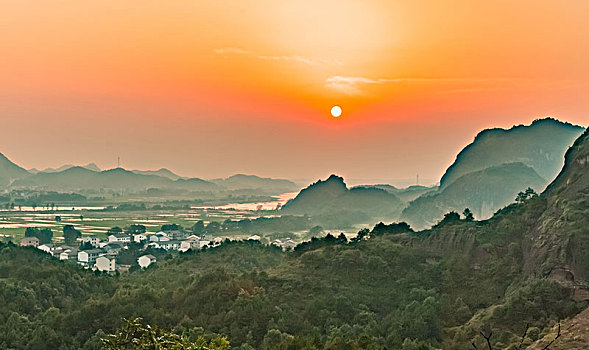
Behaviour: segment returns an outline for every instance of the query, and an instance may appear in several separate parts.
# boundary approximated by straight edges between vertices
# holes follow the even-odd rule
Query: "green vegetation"
[[[486,322],[497,326],[494,330],[497,341],[514,338],[527,322],[542,330],[552,322],[578,312],[583,305],[562,297],[569,291],[554,282],[526,276],[520,265],[522,251],[509,242],[516,242],[522,236],[511,236],[500,245],[489,245],[486,238],[514,219],[513,215],[502,215],[496,222],[484,224],[472,223],[450,215],[451,219],[440,224],[436,231],[428,234],[415,233],[405,224],[378,224],[369,234],[371,239],[347,241],[330,235],[299,246],[291,253],[253,241],[224,243],[222,247],[178,256],[147,271],[109,277],[82,270],[73,265],[56,261],[36,250],[4,245],[0,249],[1,315],[8,315],[0,328],[0,336],[8,347],[34,347],[35,342],[46,338],[65,348],[93,348],[106,333],[116,333],[124,318],[143,317],[148,323],[173,330],[178,336],[224,334],[236,348],[304,348],[349,349],[412,348],[429,345],[444,348],[466,347],[478,333],[478,326]],[[475,236],[479,242],[467,249],[461,244],[449,246],[448,236],[458,234],[463,238]],[[479,260],[480,249],[485,249],[484,263],[475,268]],[[27,337],[27,332],[40,333],[38,337]]]
[[[81,237],[81,232],[74,227],[73,225],[64,225],[63,230],[63,234],[65,243],[69,245],[74,245],[76,244],[76,240]]]
[[[563,166],[563,156],[567,149],[584,131],[582,127],[576,126],[550,118],[536,120],[529,126],[521,125],[515,126],[508,130],[499,128],[483,130],[477,135],[472,143],[467,146],[458,154],[454,163],[447,169],[440,182],[441,190],[453,183],[463,175],[506,163],[522,162],[527,166],[533,168],[539,176],[549,182],[556,176]]]
[[[169,331],[143,324],[139,318],[132,320],[128,320],[116,333],[105,336],[102,340],[104,343],[104,349],[111,350],[144,349],[173,350],[229,350],[230,346],[228,341],[224,337],[218,336],[209,341],[202,335],[195,336],[194,334],[185,335],[179,335]]]
[[[466,207],[470,208],[472,215],[480,219],[486,219],[499,209],[509,204],[522,188],[531,187],[542,191],[563,166],[563,156],[568,146],[583,132],[583,128],[549,118],[534,121],[530,126],[519,125],[507,130],[500,128],[484,130],[477,135],[472,143],[466,146],[457,156],[456,160],[446,171],[442,178],[438,189],[429,191],[412,200],[403,211],[400,220],[408,222],[417,229],[424,229],[432,226],[448,211],[460,211]]]
[[[51,242],[53,236],[53,232],[50,229],[46,228],[28,227],[25,231],[25,237],[35,237],[39,239],[39,243],[40,245],[47,244]]]
[[[461,212],[464,208],[468,208],[476,218],[488,218],[498,209],[512,203],[517,193],[523,188],[530,187],[543,188],[546,184],[545,180],[539,177],[533,169],[521,163],[510,163],[491,167],[464,175],[451,184],[438,191],[426,193],[409,204],[403,211],[400,219],[409,223],[420,230],[430,226],[440,220],[445,212],[453,211]]]
[[[320,180],[304,189],[293,199],[289,201],[282,207],[281,212],[285,214],[298,215],[309,215],[318,224],[326,226],[350,227],[355,224],[371,222],[385,218],[396,217],[400,214],[403,203],[396,195],[383,189],[371,187],[356,187],[348,189],[342,178],[332,174],[327,180]]]

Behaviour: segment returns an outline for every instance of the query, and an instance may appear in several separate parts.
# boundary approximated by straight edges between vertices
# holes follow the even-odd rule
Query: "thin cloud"
[[[500,78],[493,79],[487,78],[396,78],[392,79],[386,78],[377,78],[375,79],[363,77],[356,77],[335,76],[325,79],[326,87],[348,95],[360,95],[364,93],[360,86],[367,85],[394,83],[401,83],[405,82],[414,83],[437,83],[460,82],[480,82],[499,81],[510,80],[512,79]]]
[[[342,65],[342,61],[335,61],[319,59],[314,59],[301,56],[290,56],[282,55],[278,56],[264,55],[257,54],[253,52],[239,48],[228,47],[226,48],[215,49],[214,53],[222,55],[232,54],[237,55],[246,55],[254,57],[262,60],[273,61],[283,61],[288,62],[299,63],[309,65],[329,65],[333,64]]]
[[[242,48],[227,47],[225,48],[216,49],[215,48],[214,53],[219,54],[236,54],[243,55],[250,54],[250,52],[246,50],[240,49]]]
[[[324,65],[335,64],[340,65],[343,64],[339,61],[334,61],[318,59],[312,59],[300,56],[273,56],[259,55],[255,57],[265,60],[285,61],[301,63],[309,65]]]

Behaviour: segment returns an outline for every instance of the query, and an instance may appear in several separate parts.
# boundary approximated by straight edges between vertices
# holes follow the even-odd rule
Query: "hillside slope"
[[[465,147],[457,156],[455,161],[446,171],[440,181],[440,186],[442,190],[467,173],[481,170],[491,166],[507,163],[520,162],[532,168],[543,178],[548,182],[552,181],[561,169],[563,165],[563,157],[566,150],[583,131],[583,128],[549,118],[536,120],[529,126],[521,125],[515,126],[508,130],[499,128],[484,130],[477,135],[472,143]]]
[[[469,208],[477,219],[489,219],[495,211],[513,202],[519,192],[530,186],[539,192],[544,189],[546,182],[532,168],[520,163],[509,163],[491,167],[464,175],[442,190],[425,194],[411,202],[402,212],[401,220],[407,222],[417,229],[423,229],[431,226],[442,219],[445,213],[452,211],[462,213],[465,208]]]
[[[176,181],[174,180],[183,179],[187,179],[184,177],[180,176],[176,174],[170,170],[165,168],[160,168],[162,169],[154,170],[129,170],[132,172],[136,174],[143,175],[154,175],[170,179]]]
[[[349,190],[342,177],[332,175],[327,179],[318,181],[301,190],[295,198],[290,200],[282,207],[281,212],[287,214],[319,216],[324,216],[341,217],[341,220],[349,219],[366,220],[372,218],[385,218],[397,216],[402,206],[401,200],[393,194],[378,188],[374,188],[356,187]]]
[[[414,200],[424,194],[430,192],[437,190],[437,187],[433,186],[431,187],[419,185],[414,185],[404,188],[398,188],[394,186],[387,184],[379,184],[375,185],[359,185],[352,188],[375,188],[384,190],[397,196],[400,200],[406,203],[410,202]]]
[[[34,168],[29,170],[30,173],[35,174],[42,172],[47,173],[61,172],[71,168],[76,167],[76,165],[68,164],[55,168],[46,168],[42,170],[39,170]],[[80,167],[90,170],[98,172],[102,170],[94,163],[89,163],[85,165],[81,165]]]
[[[23,178],[29,175],[28,171],[12,162],[4,155],[0,152],[0,186],[4,186],[8,185],[13,181],[17,179]]]
[[[256,190],[268,193],[283,193],[295,191],[300,187],[290,180],[280,179],[264,178],[253,175],[237,174],[223,179],[214,179],[210,181],[220,186],[230,190]]]

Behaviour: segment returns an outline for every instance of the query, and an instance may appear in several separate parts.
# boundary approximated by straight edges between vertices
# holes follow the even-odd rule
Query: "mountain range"
[[[550,118],[533,121],[530,126],[518,125],[506,130],[498,128],[483,130],[475,137],[474,141],[462,150],[440,180],[440,185],[437,190],[426,193],[412,201],[403,211],[401,219],[418,229],[427,228],[439,221],[444,214],[452,210],[460,212],[469,207],[477,219],[487,219],[496,211],[513,201],[518,193],[528,187],[540,192],[551,182],[562,167],[565,152],[577,137],[583,132],[584,128]]]
[[[269,194],[278,194],[295,191],[299,188],[296,184],[288,180],[264,178],[253,175],[237,174],[225,179],[216,179],[209,181],[197,178],[182,177],[165,168],[157,170],[128,170],[121,168],[102,170],[93,163],[82,166],[65,165],[58,168],[48,168],[42,171],[35,169],[27,170],[19,166],[0,153],[0,187],[22,188],[56,191],[100,190],[99,189],[126,191],[143,191],[149,189],[161,189],[191,191],[229,191],[246,190]]]
[[[587,130],[566,152],[563,169],[543,192],[502,208],[488,220],[478,221],[448,215],[431,229],[418,232],[401,223],[380,223],[349,238],[329,235],[304,242],[289,252],[255,241],[225,241],[218,247],[176,256],[165,252],[158,256],[156,267],[113,276],[98,274],[58,260],[32,247],[0,244],[0,315],[5,315],[0,325],[0,336],[6,348],[44,348],[48,342],[55,348],[74,349],[99,349],[106,334],[129,335],[124,320],[140,317],[154,328],[166,328],[185,338],[218,333],[227,336],[233,348],[266,349],[583,349],[587,336],[589,291],[589,135]],[[353,196],[341,178],[333,176],[300,193],[301,204],[313,200],[330,206],[336,198]],[[521,162],[508,165],[535,176],[527,165]],[[503,164],[490,167],[489,173],[505,171]],[[319,203],[315,210],[324,210]]]
[[[451,166],[447,169],[440,182],[440,186],[429,187],[423,186],[411,186],[402,189],[386,184],[357,186],[348,190],[341,178],[334,175],[324,181],[318,181],[300,192],[298,196],[282,207],[285,213],[304,214],[316,216],[329,212],[346,211],[348,220],[356,218],[356,223],[385,215],[390,219],[399,219],[408,223],[415,229],[423,229],[433,226],[442,219],[445,214],[451,211],[461,213],[468,207],[477,219],[488,219],[498,210],[514,201],[518,193],[530,187],[538,192],[542,191],[562,167],[565,152],[575,139],[583,132],[584,128],[550,118],[533,121],[529,126],[519,125],[506,130],[497,128],[481,131],[472,142],[461,151]],[[379,191],[386,191],[387,196]]]
[[[210,180],[209,181],[229,190],[252,189],[257,189],[261,191],[276,192],[290,192],[299,190],[299,186],[290,180],[265,178],[252,175],[238,174],[222,179],[219,178]]]
[[[36,174],[41,172],[46,173],[50,173],[61,172],[67,170],[71,168],[76,167],[76,165],[68,164],[55,168],[46,168],[42,170],[39,170],[35,168],[28,169],[28,172],[32,174]],[[78,166],[92,171],[94,171],[98,172],[102,170],[94,163],[89,163],[89,164]]]

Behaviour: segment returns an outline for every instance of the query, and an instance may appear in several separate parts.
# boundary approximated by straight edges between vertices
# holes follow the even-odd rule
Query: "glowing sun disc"
[[[342,110],[341,107],[337,106],[333,106],[331,110],[331,114],[332,116],[337,118],[338,117],[342,114]]]

